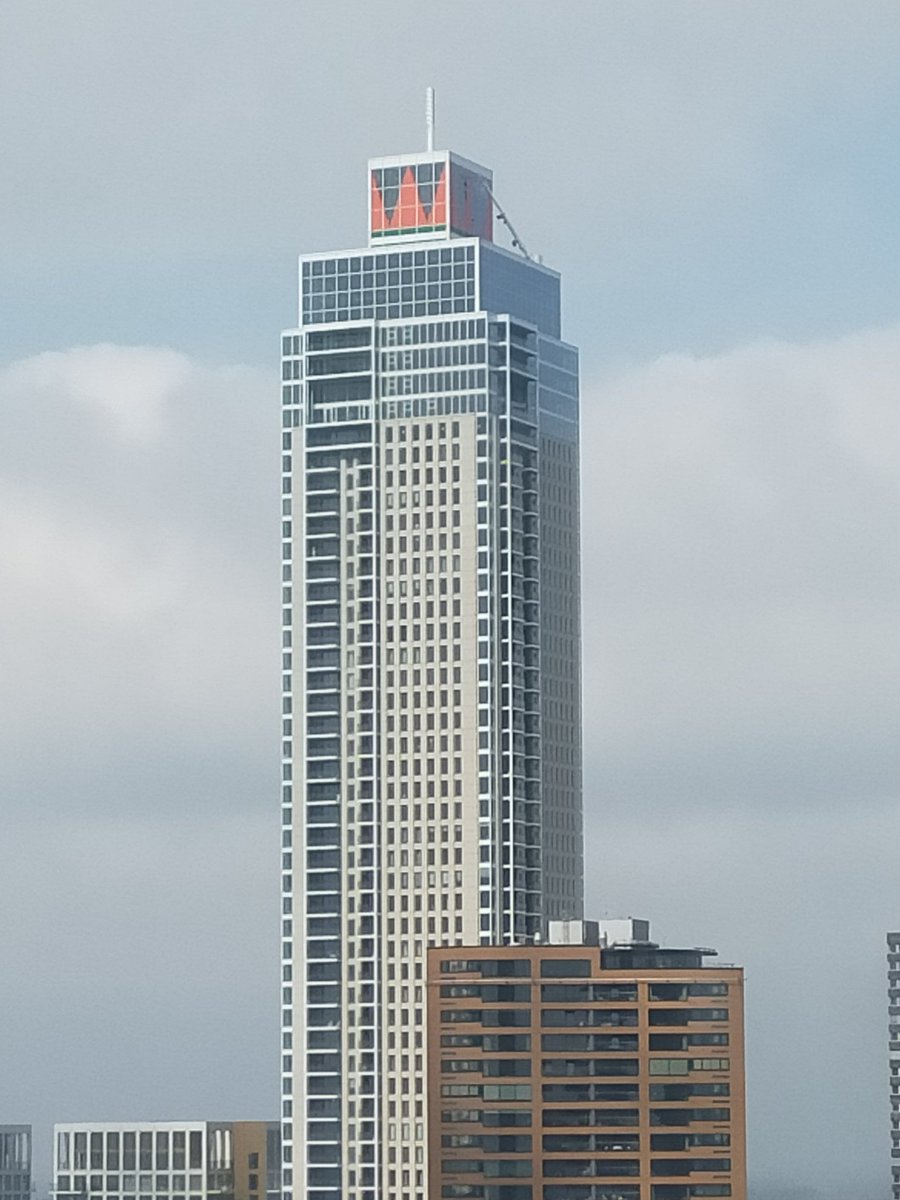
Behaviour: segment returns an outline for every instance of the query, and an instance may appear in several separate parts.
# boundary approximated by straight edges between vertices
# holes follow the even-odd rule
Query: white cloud
[[[900,809],[895,801],[863,809],[800,815],[786,802],[779,812],[745,810],[638,819],[621,804],[603,828],[593,827],[587,841],[587,861],[596,865],[587,885],[592,911],[617,916],[623,913],[651,917],[651,934],[665,945],[704,945],[718,949],[722,962],[736,961],[745,967],[750,1195],[761,1200],[802,1200],[817,1200],[876,1200],[883,1195],[889,1160],[885,950],[885,930],[896,927],[896,846],[900,837]]]
[[[759,1196],[781,1197],[810,1184],[809,1197],[878,1196],[887,1161],[883,936],[898,920],[894,852],[898,839],[900,660],[898,544],[900,326],[806,344],[762,342],[706,358],[672,355],[587,383],[583,405],[586,815],[589,901],[595,911],[651,916],[661,939],[714,945],[748,967],[750,1174]]]
[[[8,785],[15,794],[27,792],[35,754],[60,785],[76,760],[80,773],[98,771],[100,763],[195,754],[201,745],[213,756],[237,756],[254,763],[277,676],[277,542],[274,530],[278,451],[278,387],[266,373],[229,369],[207,369],[165,349],[100,346],[42,355],[0,371],[0,398],[11,429],[5,453],[0,449],[0,541],[4,548],[4,584],[0,597],[5,685],[0,740]],[[109,803],[99,786],[94,803]]]
[[[14,396],[29,395],[35,404],[69,402],[83,406],[112,427],[124,441],[151,442],[159,439],[164,410],[171,397],[188,383],[193,367],[186,356],[171,350],[103,344],[76,348],[63,352],[49,351],[14,364],[3,372],[3,391]]]
[[[647,786],[645,768],[655,775],[654,798],[668,786],[683,802],[686,786],[698,805],[766,780],[769,793],[756,802],[781,804],[786,789],[798,804],[819,791],[839,800],[859,772],[868,786],[890,783],[897,698],[892,681],[900,661],[896,614],[900,583],[896,554],[900,443],[896,383],[900,370],[900,328],[889,328],[808,346],[765,342],[709,358],[671,356],[589,385],[585,401],[584,574],[589,619],[585,627],[588,756],[600,774],[639,769],[632,782]]]

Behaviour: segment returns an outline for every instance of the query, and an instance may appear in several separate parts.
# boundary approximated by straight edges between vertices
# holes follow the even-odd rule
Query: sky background
[[[747,968],[750,1163],[753,1200],[885,1200],[889,1170],[884,931],[900,926],[898,765],[898,391],[900,387],[900,9],[894,0],[418,3],[6,2],[0,4],[0,795],[0,1121],[34,1121],[38,1181],[47,1181],[52,1120],[277,1116],[278,962],[278,332],[296,320],[296,253],[364,242],[367,157],[424,148],[423,88],[437,88],[437,142],[494,168],[495,192],[529,249],[563,272],[565,336],[582,347],[586,826],[589,914],[647,916],[667,943],[710,945]]]

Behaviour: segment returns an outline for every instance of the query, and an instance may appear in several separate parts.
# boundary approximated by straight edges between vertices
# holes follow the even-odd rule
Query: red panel
[[[414,170],[408,166],[403,173],[400,188],[398,207],[402,212],[402,219],[398,227],[405,229],[413,228],[420,223],[417,219],[417,213],[421,211]]]
[[[440,176],[435,188],[435,192],[432,216],[432,220],[435,225],[441,225],[446,224],[447,218],[447,206],[446,169],[442,166]]]
[[[488,203],[485,210],[484,226],[480,236],[486,240],[493,241],[493,203],[488,196]]]
[[[373,232],[378,231],[382,231],[386,225],[382,195],[378,188],[376,181],[375,173],[372,171],[371,180],[371,228]]]

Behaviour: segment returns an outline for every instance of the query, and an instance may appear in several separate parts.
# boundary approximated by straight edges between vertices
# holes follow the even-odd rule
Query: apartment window
[[[695,1172],[723,1172],[731,1170],[731,1160],[727,1158],[718,1159],[652,1159],[651,1164],[651,1175],[689,1175]],[[693,1194],[697,1195],[696,1188],[692,1188]]]
[[[142,1132],[139,1136],[139,1164],[141,1170],[151,1170],[153,1165],[152,1142],[152,1134],[148,1132]]]
[[[616,1200],[640,1200],[640,1186],[623,1185],[617,1183],[612,1190],[606,1188],[596,1189],[590,1185],[561,1184],[563,1185],[546,1185],[543,1190],[543,1200],[602,1200],[611,1196]]]
[[[619,1176],[634,1177],[639,1175],[639,1161],[632,1159],[617,1159],[545,1159],[543,1169],[546,1177],[615,1177]]]
[[[720,1008],[685,1008],[681,1009],[651,1009],[649,1015],[649,1024],[673,1026],[702,1022],[719,1023],[728,1021],[728,1010]]]
[[[649,1062],[649,1075],[688,1075],[690,1068],[690,1060],[686,1059],[651,1058]]]
[[[542,959],[540,973],[542,978],[574,978],[582,976],[586,977],[591,974],[591,961],[586,959],[558,958]]]
[[[199,1131],[191,1131],[189,1137],[189,1165],[190,1169],[199,1169],[202,1165],[202,1133]]]

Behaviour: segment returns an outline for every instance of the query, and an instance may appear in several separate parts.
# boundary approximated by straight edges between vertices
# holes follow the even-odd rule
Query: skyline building
[[[304,1200],[426,1200],[428,1146],[424,1017],[426,953],[429,946],[531,942],[551,920],[582,915],[578,356],[561,338],[559,274],[495,242],[492,172],[451,152],[429,151],[369,161],[369,246],[300,257],[298,325],[282,335],[283,729],[282,962],[284,1195]]]
[[[275,1122],[241,1121],[176,1121],[148,1122],[127,1121],[121,1122],[67,1122],[54,1125],[52,1194],[55,1200],[277,1200],[280,1195],[280,1125]]]
[[[524,946],[441,948],[429,951],[428,1004],[431,1196],[507,1200],[694,1200],[701,1197],[746,1200],[745,1088],[742,969],[704,962],[714,950],[663,948],[650,941],[647,921],[551,922],[548,942]]]
[[[4,1200],[31,1200],[32,1184],[32,1127],[28,1124],[0,1124],[0,1197]]]
[[[900,932],[888,932],[887,937],[888,992],[889,1004],[889,1055],[891,1122],[891,1184],[893,1200],[900,1200]]]

